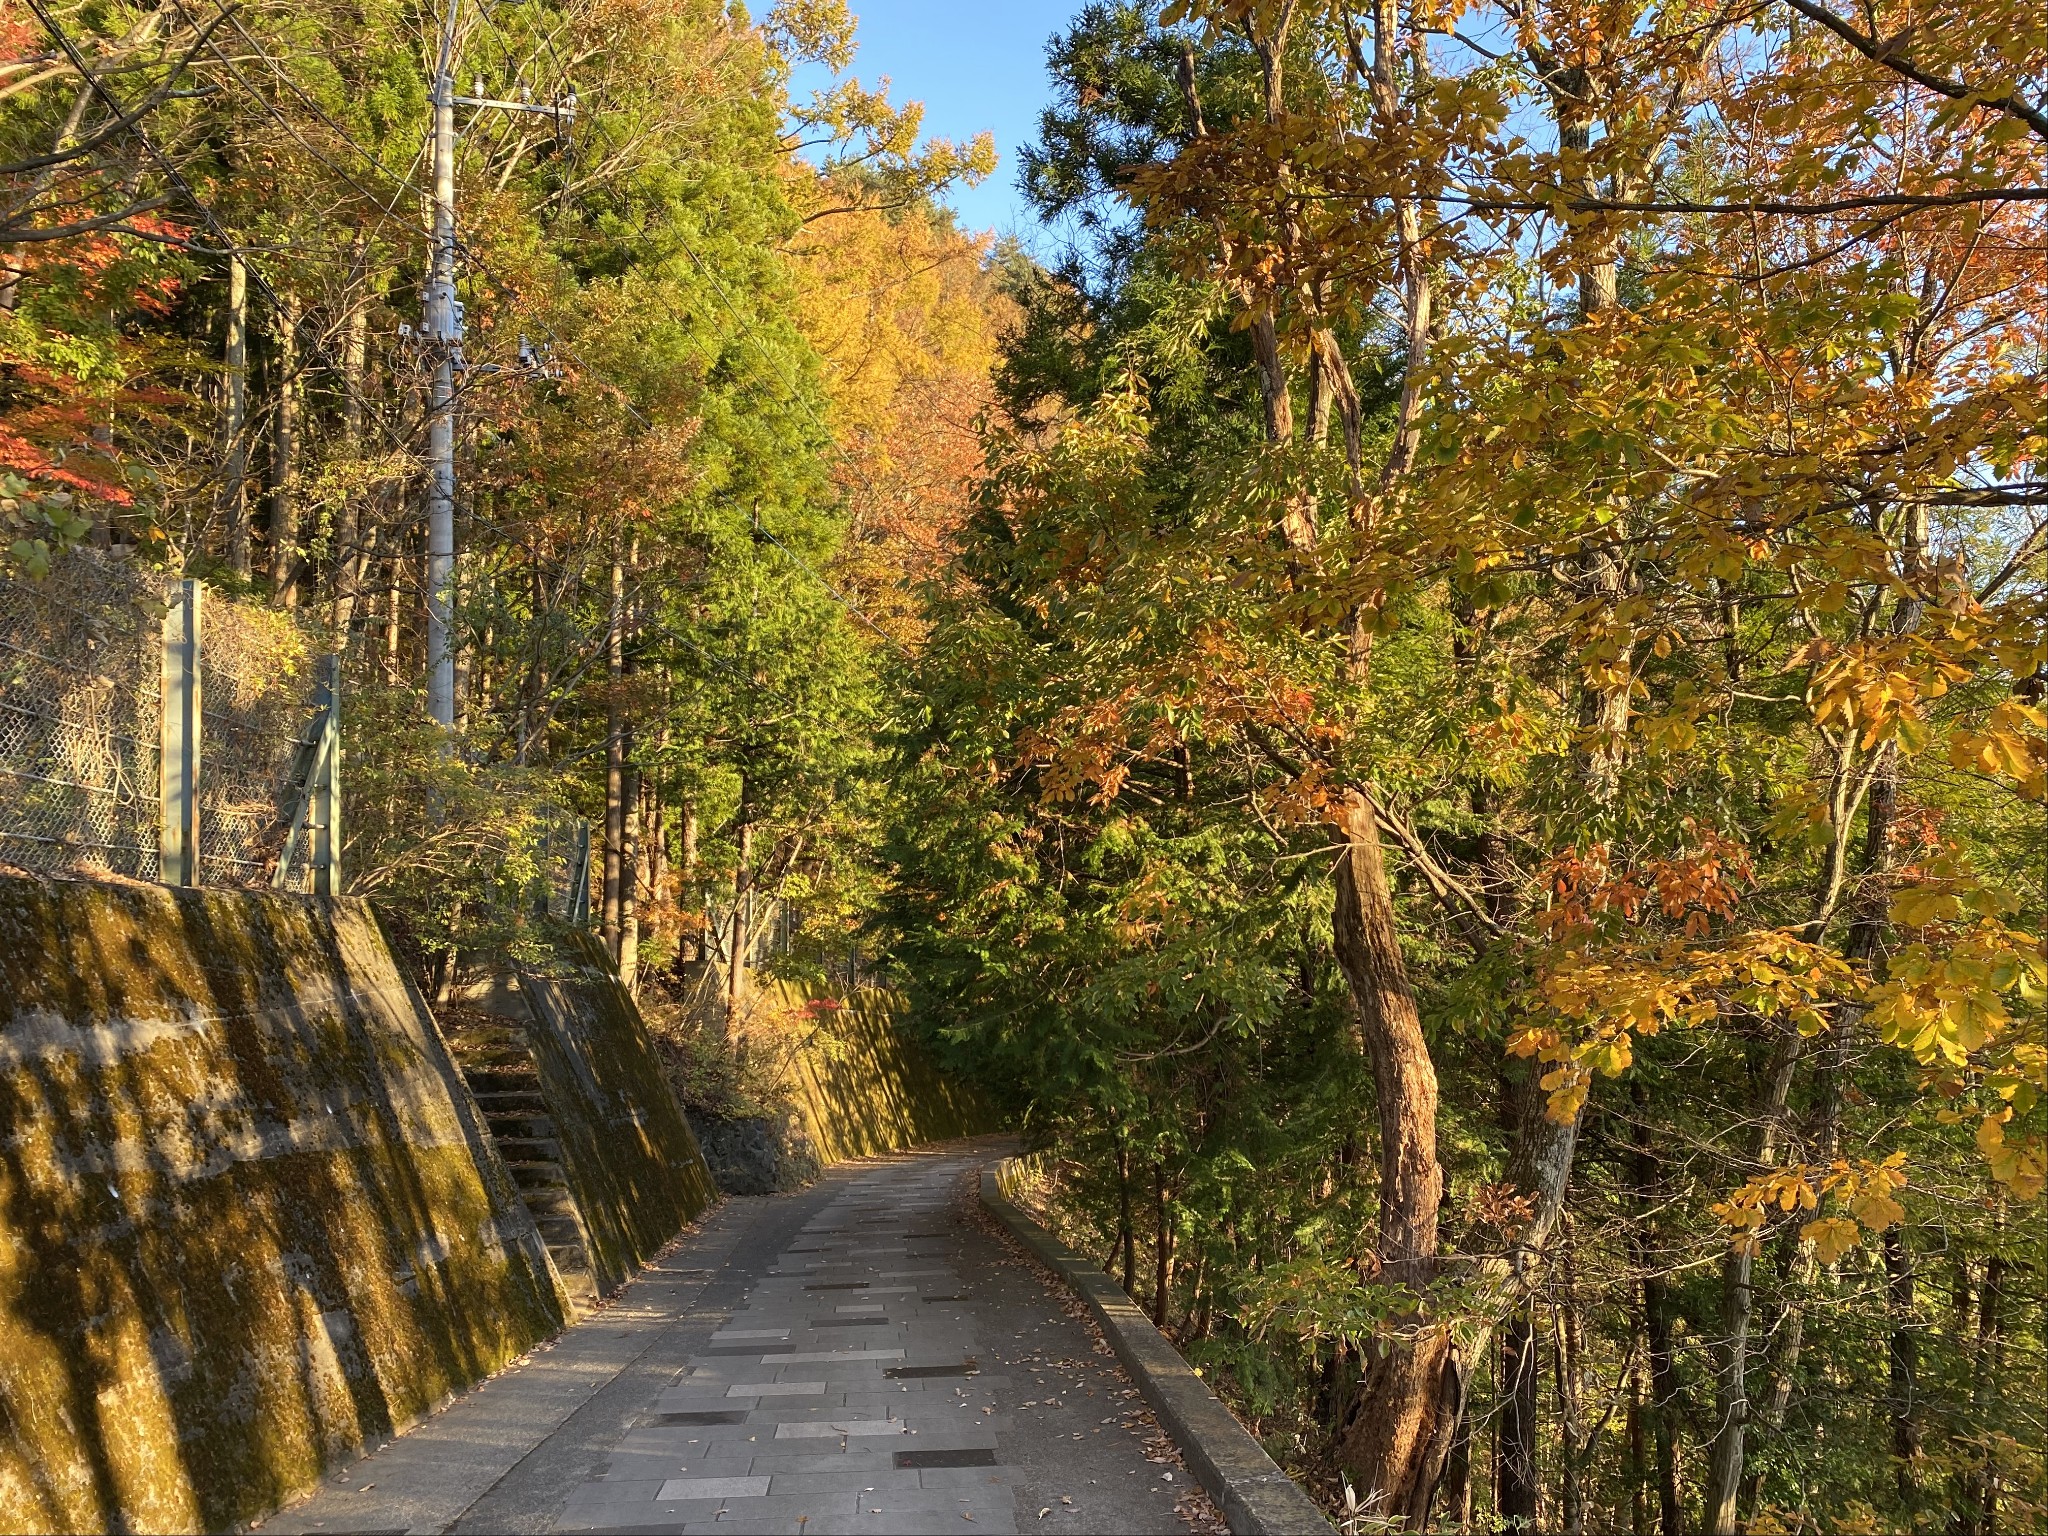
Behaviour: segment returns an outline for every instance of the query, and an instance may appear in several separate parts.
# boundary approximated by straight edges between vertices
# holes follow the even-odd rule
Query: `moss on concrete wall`
[[[963,1136],[983,1134],[1002,1129],[987,1106],[964,1086],[941,1072],[906,1020],[907,1001],[899,994],[866,987],[842,998],[784,987],[777,997],[781,1010],[801,1032],[801,1042],[790,1054],[785,1080],[810,1139],[826,1162],[879,1154]]]
[[[564,1303],[540,1242],[417,995],[402,976],[368,907],[244,893],[188,892],[0,876],[0,1528],[17,1531],[213,1529],[259,1516],[310,1486],[331,1462],[409,1422],[555,1332]]]
[[[599,1291],[607,1292],[625,1280],[718,1197],[710,1171],[673,1094],[642,1017],[591,934],[573,930],[562,937],[555,959],[546,964],[520,968],[519,986],[531,1018],[530,1036],[549,1111],[561,1148],[564,1172],[583,1217]]]

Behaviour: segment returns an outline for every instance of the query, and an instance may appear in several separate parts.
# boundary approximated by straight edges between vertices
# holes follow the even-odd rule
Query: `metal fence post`
[[[321,657],[315,704],[317,713],[309,735],[300,745],[292,777],[298,789],[296,809],[271,880],[274,888],[285,889],[291,883],[293,862],[304,839],[312,895],[337,896],[344,889],[340,869],[341,828],[340,759],[340,656]]]
[[[201,633],[201,585],[192,578],[179,583],[163,621],[160,705],[160,807],[159,830],[160,881],[170,886],[193,887],[200,883],[199,785],[202,721],[200,655]]]
[[[312,849],[313,890],[316,895],[331,897],[345,893],[342,870],[341,779],[342,748],[340,722],[341,692],[341,656],[335,653],[323,659],[324,716],[321,748],[314,767]]]
[[[591,912],[590,893],[592,843],[591,824],[588,819],[578,819],[571,863],[572,875],[570,885],[568,918],[571,924],[580,927],[589,927]]]

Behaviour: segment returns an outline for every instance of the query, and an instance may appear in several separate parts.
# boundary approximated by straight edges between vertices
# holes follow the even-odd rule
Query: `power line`
[[[307,326],[303,315],[294,315],[259,267],[248,258],[250,249],[237,242],[227,231],[213,208],[201,198],[171,160],[160,150],[138,121],[126,126],[184,200],[199,214],[223,249],[200,254],[229,255],[242,263],[250,278],[278,316],[346,381],[346,370],[339,366],[323,338]],[[97,98],[118,121],[126,114],[89,66],[69,36],[41,0],[28,0],[29,6]],[[394,434],[378,412],[366,412],[376,420],[388,444],[401,453],[412,453],[409,445]],[[201,36],[210,42],[210,31],[223,18],[217,18]],[[232,12],[224,8],[221,17],[232,19]]]
[[[250,33],[226,4],[199,37],[254,102],[281,125],[307,153],[369,201],[387,219],[394,217],[397,197],[418,189],[410,174],[399,176],[321,107]],[[398,190],[387,204],[352,174],[312,146],[284,114],[221,51],[210,34],[224,19],[319,121]],[[272,309],[309,340],[331,369],[337,366],[324,341],[307,331],[303,316],[294,316],[262,271],[247,259],[248,249],[233,238],[212,209],[136,122],[126,125],[181,196],[200,214],[222,249],[201,254],[231,255],[241,260]],[[683,250],[783,385],[787,395],[823,434],[828,454],[850,465],[851,457],[679,227],[673,231]],[[913,654],[797,551],[759,521],[757,512],[754,527],[847,610],[906,659]],[[119,120],[125,114],[41,0],[27,2],[102,104]],[[559,347],[595,377],[603,375],[544,321],[550,344]],[[612,387],[621,405],[645,428],[654,424],[616,385]],[[382,434],[392,447],[409,454],[412,450],[374,410]],[[496,276],[490,264],[464,243],[463,255],[487,276]],[[680,326],[686,323],[658,287],[652,290],[671,319]],[[541,38],[559,68],[561,61],[549,35]],[[172,2],[190,25],[198,26],[180,0]],[[600,135],[612,139],[601,117],[593,117]],[[503,37],[507,36],[485,9],[485,20]]]
[[[679,228],[674,231],[679,244],[780,379],[789,397],[800,407],[825,438],[828,451],[850,465],[851,457],[735,304],[728,293]],[[244,40],[294,92],[314,115],[378,172],[399,183],[399,193],[417,189],[409,177],[399,179],[313,100],[248,33],[231,11],[224,10]],[[808,574],[843,607],[907,659],[912,653],[790,546],[759,522],[757,511],[755,525],[760,533]],[[311,148],[276,108],[261,96],[215,47],[214,51],[245,89],[293,134],[294,139],[374,204],[378,201],[360,182]],[[559,347],[592,374],[598,371],[544,321],[550,344]],[[653,424],[616,385],[612,387],[621,404],[643,427],[651,429]],[[554,44],[552,34],[540,32],[540,40],[566,80],[569,72]],[[463,255],[487,276],[495,276],[488,262],[464,242]],[[506,45],[509,61],[511,40],[485,5],[482,18]],[[658,288],[655,293],[672,320],[681,326],[684,322]],[[601,117],[592,115],[599,134],[617,147]],[[389,217],[393,205],[380,205]],[[173,1],[184,15],[181,0]]]
[[[245,78],[215,46],[213,51],[257,104],[284,127],[309,154],[362,195],[388,219],[394,217],[398,198],[405,195],[426,196],[409,169],[404,175],[394,171],[321,106],[241,23],[229,8],[222,11],[246,44],[298,98],[307,110],[376,173],[394,184],[395,191],[389,204],[381,201],[367,186],[306,142],[286,116]],[[465,261],[488,278],[505,281],[492,264],[469,244],[457,240]],[[601,379],[601,375],[543,319],[540,324],[550,345],[559,348]],[[643,426],[653,426],[613,384],[610,389]],[[485,19],[503,35],[486,7]],[[182,0],[172,0],[184,15]],[[415,154],[413,165],[420,164],[421,154]]]
[[[174,188],[201,216],[225,249],[205,254],[240,255],[240,250],[208,205],[199,197],[176,166],[157,147],[139,121],[127,121],[124,130],[133,135]],[[84,80],[88,88],[118,123],[129,115],[115,99],[42,0],[26,0],[30,8]],[[282,311],[283,307],[265,278],[251,269],[261,291]]]
[[[381,204],[373,193],[344,168],[336,164],[308,142],[295,125],[250,83],[233,61],[214,43],[209,32],[205,37],[209,49],[243,89],[292,136],[295,142],[319,163],[340,177],[379,210],[387,220],[395,217],[398,195],[388,204]],[[358,153],[367,155],[367,151],[347,136],[303,89],[276,65],[270,54],[252,38],[230,6],[222,5],[219,19],[226,19],[254,52],[286,83],[317,118],[342,136]],[[171,2],[190,24],[196,25],[180,0]],[[401,184],[399,196],[406,189]]]

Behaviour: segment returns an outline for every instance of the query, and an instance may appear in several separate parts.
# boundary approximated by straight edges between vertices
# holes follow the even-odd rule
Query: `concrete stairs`
[[[540,1074],[524,1032],[516,1023],[463,1008],[456,1017],[443,1016],[441,1021],[455,1058],[523,1201],[533,1217],[578,1316],[590,1311],[599,1297],[587,1229],[567,1177],[560,1140],[544,1094]]]

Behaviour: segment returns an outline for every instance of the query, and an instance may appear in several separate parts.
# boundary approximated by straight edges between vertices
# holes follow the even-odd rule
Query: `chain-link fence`
[[[209,595],[200,647],[204,744],[200,791],[200,879],[206,885],[246,886],[272,884],[302,790],[292,773],[305,741],[312,710],[314,659],[305,632],[286,614]],[[279,886],[303,892],[310,889],[304,861],[295,859]]]
[[[542,826],[537,857],[539,877],[536,906],[553,918],[579,926],[589,925],[591,902],[592,829],[589,820],[558,808],[549,806],[542,811]]]
[[[145,880],[162,878],[164,621],[175,586],[163,574],[128,560],[78,550],[56,561],[42,579],[0,572],[0,862],[49,873],[110,874]],[[202,739],[197,772],[200,882],[212,885],[311,888],[300,857],[280,880],[276,870],[302,794],[294,773],[314,725],[314,658],[307,634],[290,616],[209,593],[199,648]]]
[[[159,876],[161,579],[124,563],[76,556],[59,561],[39,582],[0,576],[0,859],[35,870],[117,874],[151,881]]]

